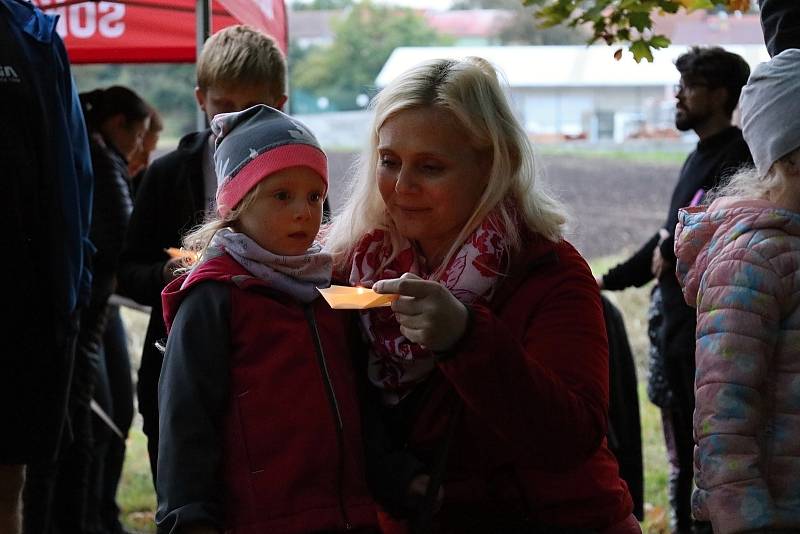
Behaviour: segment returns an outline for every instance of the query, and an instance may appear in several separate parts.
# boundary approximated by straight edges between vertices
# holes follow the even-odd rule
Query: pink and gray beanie
[[[270,175],[290,167],[308,167],[319,174],[327,191],[328,183],[327,158],[315,137],[305,125],[276,109],[263,105],[257,105],[243,111],[216,115],[211,122],[211,130],[216,137],[214,159],[218,186],[216,195],[217,211],[224,218],[257,184]]]

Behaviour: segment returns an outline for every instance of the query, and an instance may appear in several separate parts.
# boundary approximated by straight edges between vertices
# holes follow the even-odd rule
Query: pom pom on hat
[[[257,105],[240,112],[219,114],[211,120],[211,130],[216,137],[214,159],[218,185],[216,195],[217,211],[223,218],[260,182],[272,174],[291,167],[307,167],[318,173],[322,179],[326,190],[328,186],[327,159],[315,137],[305,125],[276,109],[263,105]]]

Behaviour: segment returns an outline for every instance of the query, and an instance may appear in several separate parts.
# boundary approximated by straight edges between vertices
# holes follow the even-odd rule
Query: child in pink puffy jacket
[[[788,49],[756,69],[743,91],[741,105],[744,136],[752,152],[756,168],[739,172],[708,206],[681,210],[676,235],[677,271],[688,303],[698,308],[694,418],[696,485],[692,506],[695,518],[712,521],[715,533],[764,532],[800,532],[800,95],[800,49]]]

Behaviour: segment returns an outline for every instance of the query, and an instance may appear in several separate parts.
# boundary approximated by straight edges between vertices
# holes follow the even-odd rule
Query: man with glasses
[[[631,286],[642,286],[656,277],[661,295],[661,312],[663,317],[658,350],[663,362],[665,379],[671,393],[669,405],[662,407],[662,418],[670,465],[670,501],[672,509],[672,533],[712,532],[708,524],[692,522],[690,502],[693,476],[693,451],[692,418],[694,403],[695,310],[686,304],[675,274],[674,233],[679,208],[702,202],[704,195],[726,177],[745,164],[753,161],[740,129],[732,125],[732,116],[750,72],[748,64],[739,56],[717,47],[693,47],[675,61],[681,77],[675,88],[676,103],[675,124],[680,131],[693,130],[699,138],[696,148],[685,160],[673,193],[665,223],[638,252],[597,279],[601,289],[621,290]]]

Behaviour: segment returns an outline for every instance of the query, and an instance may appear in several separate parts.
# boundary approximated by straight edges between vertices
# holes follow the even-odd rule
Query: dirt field
[[[564,156],[544,156],[545,182],[559,199],[567,205],[572,217],[567,237],[586,258],[590,259],[617,254],[624,251],[634,251],[652,235],[664,221],[672,189],[677,179],[679,166],[667,164],[649,164],[603,158]],[[331,202],[335,209],[341,199],[342,179],[351,163],[353,154],[330,154],[331,190]]]

